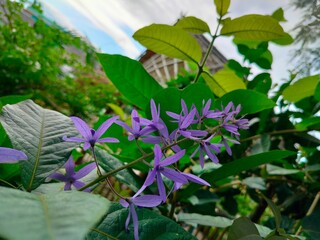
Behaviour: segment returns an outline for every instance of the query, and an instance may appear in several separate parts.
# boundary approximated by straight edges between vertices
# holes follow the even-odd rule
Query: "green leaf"
[[[228,236],[227,240],[262,240],[256,227],[254,223],[253,223],[246,217],[240,217],[234,221],[229,230]]]
[[[299,123],[295,125],[295,128],[302,131],[303,130],[307,130],[309,126],[310,127],[315,126],[316,124],[316,126],[320,124],[320,117],[312,117],[304,119],[303,118],[302,122]]]
[[[190,34],[183,30],[178,27],[161,24],[153,24],[148,26],[141,29],[134,33],[133,38],[141,44],[147,48],[155,52],[166,55],[170,57],[186,60],[192,61],[196,63],[200,62],[202,55],[201,49],[196,39],[191,36]]]
[[[3,221],[0,221],[0,238],[11,239],[24,239],[41,240],[45,239],[74,240],[83,239],[91,227],[100,220],[108,209],[110,204],[108,200],[100,196],[81,192],[72,191],[62,192],[52,195],[37,195],[12,189],[0,187],[0,217]]]
[[[3,110],[0,120],[10,139],[14,148],[25,152],[29,159],[25,161],[20,161],[21,169],[22,184],[27,191],[31,191],[37,187],[52,173],[61,167],[66,161],[70,155],[73,148],[77,146],[77,143],[66,142],[62,140],[63,135],[74,136],[78,134],[71,120],[67,117],[55,111],[44,109],[30,100],[29,100],[13,105],[6,105]]]
[[[259,15],[255,14],[250,14],[236,18],[226,22],[221,30],[220,35],[232,35],[239,39],[248,40],[268,41],[278,39],[284,37],[285,33],[280,25],[277,20],[270,16]]]
[[[116,158],[107,153],[105,150],[98,148],[95,149],[99,165],[107,172],[109,172],[123,166],[123,164]],[[122,183],[125,183],[128,187],[134,191],[138,191],[142,184],[132,171],[128,169],[125,169],[113,175],[118,180]]]
[[[269,73],[262,73],[257,75],[256,75],[253,80],[250,81],[247,86],[249,90],[250,89],[255,90],[255,91],[260,92],[266,94],[268,93],[272,85],[272,80]]]
[[[233,221],[230,219],[224,217],[216,216],[203,215],[195,213],[179,213],[177,217],[179,222],[184,222],[191,225],[196,225],[211,226],[221,228],[225,228],[231,225]]]
[[[278,230],[280,229],[281,223],[281,216],[280,209],[269,199],[261,193],[260,194],[267,203],[273,214],[275,218],[276,228]]]
[[[214,3],[216,7],[217,12],[221,17],[225,15],[228,11],[230,4],[230,0],[214,0]]]
[[[310,76],[302,78],[285,88],[283,92],[283,98],[288,101],[293,102],[297,102],[301,100],[306,97],[308,97],[314,95],[316,88],[320,81],[320,73],[316,75]]]
[[[294,40],[290,34],[286,33],[285,32],[284,36],[278,39],[272,40],[273,43],[284,46],[292,44],[294,41]]]
[[[320,217],[319,208],[316,208],[316,212],[315,212],[309,216],[304,217],[302,220],[302,222],[303,232],[307,233],[309,237],[308,239],[312,240],[316,240],[320,239],[320,231],[319,227]]]
[[[210,33],[210,29],[207,23],[200,19],[192,16],[188,16],[190,17],[184,17],[180,19],[179,20],[175,25],[175,26],[184,30],[191,33],[198,34],[206,33],[206,32]]]
[[[209,173],[208,172],[201,174],[201,178],[207,181],[213,186],[217,181],[221,180],[230,176],[235,176],[243,171],[249,170],[264,164],[279,160],[296,154],[296,152],[276,150],[271,151],[246,157],[239,159],[229,163],[225,164]],[[187,197],[198,189],[200,185],[194,184],[190,184],[186,189],[181,192],[182,197]]]
[[[122,94],[131,102],[141,108],[144,109],[147,104],[149,104],[151,97],[162,89],[158,82],[151,77],[144,68],[141,63],[135,60],[119,55],[97,54],[100,62],[108,78],[110,79],[120,92]]]
[[[320,101],[320,81],[317,85],[314,96],[316,100]]]
[[[282,8],[278,8],[277,10],[273,12],[271,16],[275,19],[280,22],[284,22],[288,21],[284,18],[284,12]]]
[[[244,184],[251,188],[256,189],[262,190],[266,190],[266,184],[263,178],[259,177],[248,177],[242,180],[243,185]]]
[[[196,238],[186,231],[180,226],[176,223],[168,218],[151,211],[145,208],[136,208],[138,216],[139,224],[139,239],[142,240],[158,239],[183,240],[195,240]],[[133,225],[131,220],[128,231],[125,230],[125,222],[127,218],[128,214],[128,209],[124,208],[119,204],[112,204],[107,214],[105,219],[88,234],[87,239],[104,240],[106,239],[104,233],[106,233],[114,238],[119,240],[123,240],[134,239],[133,232]]]
[[[3,106],[7,104],[15,104],[26,100],[31,98],[33,96],[30,94],[26,95],[12,95],[0,97],[0,102]]]
[[[226,94],[221,98],[216,101],[215,104],[216,107],[220,107],[221,105],[225,106],[231,101],[233,102],[236,107],[239,103],[241,106],[241,110],[240,114],[248,114],[260,112],[260,111],[274,107],[276,105],[272,100],[267,98],[267,96],[261,93],[251,90],[249,90],[239,89]]]
[[[227,67],[224,67],[224,68],[220,70],[213,75],[209,73],[205,72],[200,75],[204,78],[204,79],[206,83],[214,94],[220,97],[229,92],[239,89],[246,89],[246,87],[242,79],[232,70]]]
[[[273,165],[269,164],[268,163],[266,169],[268,173],[268,174],[273,175],[288,175],[295,174],[300,172],[300,170],[296,169],[288,169]]]

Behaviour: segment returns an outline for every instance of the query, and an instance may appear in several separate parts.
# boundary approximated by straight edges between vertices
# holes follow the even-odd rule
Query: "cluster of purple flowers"
[[[184,173],[173,166],[177,162],[185,155],[186,151],[179,146],[179,141],[186,139],[192,140],[197,145],[195,150],[191,155],[192,158],[199,154],[200,165],[203,169],[206,156],[215,163],[219,161],[216,155],[221,152],[221,148],[224,147],[230,156],[232,153],[228,142],[238,144],[239,136],[239,129],[248,129],[248,119],[236,119],[236,115],[240,112],[240,106],[235,107],[231,101],[223,110],[211,110],[211,98],[206,103],[204,100],[200,112],[193,104],[189,110],[184,100],[181,100],[181,113],[167,112],[165,113],[172,118],[172,122],[177,123],[177,128],[170,133],[165,123],[160,116],[160,105],[156,106],[154,100],[151,100],[151,119],[147,119],[139,116],[137,111],[133,110],[131,116],[131,126],[130,126],[114,117],[109,119],[101,125],[97,131],[93,130],[82,120],[76,117],[71,118],[82,137],[63,137],[65,141],[84,143],[83,147],[85,150],[91,148],[94,154],[93,150],[96,143],[107,142],[119,142],[114,138],[100,138],[109,127],[114,123],[119,125],[129,132],[128,140],[140,140],[146,143],[154,144],[154,161],[142,186],[132,198],[123,198],[119,201],[123,207],[129,208],[129,212],[125,226],[127,230],[131,218],[133,222],[135,239],[139,239],[138,232],[138,219],[135,207],[154,207],[166,202],[169,193],[177,190],[190,181],[207,186],[211,185],[202,179],[190,173]],[[71,157],[65,165],[66,171],[66,176],[56,172],[50,177],[65,182],[65,190],[70,190],[72,185],[78,189],[84,186],[84,183],[78,180],[95,168],[94,163],[89,164],[77,172],[74,171],[74,163]],[[141,195],[145,189],[154,183],[157,182],[158,194],[154,195]],[[212,128],[207,127],[205,123],[207,119],[214,119],[218,124]],[[162,177],[165,177],[173,182],[171,189],[167,189]],[[219,135],[221,140],[217,143],[212,143],[212,139]],[[173,155],[167,156],[170,149],[175,153]],[[229,138],[225,135],[229,133]]]

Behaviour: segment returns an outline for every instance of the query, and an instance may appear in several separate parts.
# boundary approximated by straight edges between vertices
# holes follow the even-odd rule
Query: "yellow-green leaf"
[[[210,74],[206,72],[202,73],[202,77],[203,77],[206,83],[214,94],[220,97],[229,92],[239,89],[246,89],[246,87],[242,79],[236,75],[236,73],[232,70],[227,67],[225,67],[217,72],[213,75]]]
[[[232,35],[240,39],[247,40],[269,41],[277,39],[283,38],[286,34],[281,26],[277,20],[270,16],[259,15],[255,14],[250,14],[236,18],[226,22],[221,30],[220,35]]]
[[[141,29],[134,33],[133,38],[147,48],[155,52],[166,55],[170,57],[186,60],[192,61],[196,63],[200,62],[202,55],[201,48],[199,44],[195,38],[187,32],[178,27],[161,24],[153,24],[148,26]]]
[[[197,34],[201,34],[206,32],[210,33],[210,29],[207,23],[200,19],[192,16],[188,17],[184,17],[179,20],[175,26],[176,27],[178,27],[188,32]]]
[[[216,8],[217,12],[220,16],[224,16],[227,12],[230,5],[230,0],[214,0],[214,1]]]
[[[297,81],[291,85],[284,89],[283,94],[284,99],[289,101],[292,102],[297,102],[302,99],[306,97],[310,97],[310,96],[314,95],[317,85],[320,81],[320,73],[316,75],[310,76],[302,78]]]

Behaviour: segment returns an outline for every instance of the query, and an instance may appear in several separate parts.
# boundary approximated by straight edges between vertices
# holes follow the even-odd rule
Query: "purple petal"
[[[71,117],[72,122],[73,121],[75,126],[79,132],[84,138],[88,140],[88,139],[92,138],[91,128],[81,119],[77,117]]]
[[[186,115],[188,114],[188,109],[186,104],[184,100],[182,98],[181,100],[181,104],[182,110],[185,116]]]
[[[118,120],[114,122],[116,123],[116,124],[122,127],[129,132],[133,132],[132,128],[130,127],[125,123],[121,121]]]
[[[185,154],[185,150],[183,150],[173,155],[168,157],[162,161],[161,161],[159,165],[163,167],[170,165],[176,162],[181,159],[184,155]]]
[[[160,146],[156,144],[154,148],[154,165],[155,167],[159,165],[160,163],[160,161],[163,155],[161,149],[161,147]]]
[[[119,143],[118,142],[120,141],[116,138],[110,137],[106,138],[102,138],[97,140],[97,142],[101,143],[102,142]]]
[[[133,108],[131,115],[132,122],[132,126],[133,132],[139,132],[140,128],[140,123],[135,120],[134,118],[139,118],[138,112],[134,109]]]
[[[84,185],[85,187],[85,183],[80,181],[74,181],[72,185],[74,185],[76,189],[79,189],[83,187]]]
[[[219,161],[215,154],[212,153],[210,148],[206,145],[204,145],[205,152],[206,152],[209,157],[214,163],[218,163]]]
[[[27,158],[28,158],[24,152],[14,149],[7,148],[1,147],[0,148],[0,163],[14,163],[20,160],[27,160]]]
[[[194,121],[194,118],[196,111],[195,107],[194,109],[190,111],[190,112],[185,118],[182,122],[180,126],[181,129],[185,129],[186,128]]]
[[[85,142],[83,146],[83,149],[86,150],[90,148],[91,146],[92,145],[88,142]]]
[[[210,108],[211,104],[211,99],[209,99],[205,105],[202,110],[202,114],[203,116],[207,114]]]
[[[202,169],[204,168],[205,158],[204,160],[203,150],[204,149],[200,148],[199,153],[200,164]]]
[[[75,174],[74,167],[75,169],[75,164],[71,155],[68,160],[65,164],[64,167],[65,165],[66,172],[66,176],[73,176],[74,172]]]
[[[199,145],[195,150],[190,156],[190,158],[193,158],[198,151],[199,151],[200,147]]]
[[[89,164],[80,169],[79,171],[74,174],[74,179],[80,179],[87,175],[96,168],[96,164],[97,163],[93,162]]]
[[[225,138],[222,138],[223,143],[227,152],[231,157],[232,153],[232,152],[230,147],[227,142]]]
[[[167,111],[166,114],[174,119],[176,119],[176,120],[180,119],[180,115],[172,112]]]
[[[184,184],[188,183],[187,179],[179,172],[176,171],[168,168],[164,168],[161,172],[161,174],[162,174],[168,178],[175,182],[179,182]]]
[[[86,140],[82,138],[76,137],[71,137],[63,136],[63,138],[61,138],[65,141],[70,142],[86,142]]]
[[[134,205],[131,204],[130,206],[130,210],[133,222],[134,228],[134,236],[135,240],[139,240],[139,231],[138,233],[139,227],[138,218]]]
[[[153,144],[157,144],[161,143],[161,137],[157,136],[147,136],[149,137],[142,138],[141,141],[147,143]]]
[[[145,207],[155,207],[161,204],[162,200],[160,196],[156,195],[144,195],[132,199],[132,201],[136,206]]]
[[[208,132],[203,130],[186,130],[191,133],[192,136],[196,136],[198,137],[201,136],[199,137],[205,136],[209,133]]]
[[[52,173],[50,176],[49,174],[49,178],[57,180],[64,182],[68,181],[69,178],[62,174],[57,172],[54,172],[56,173]]]
[[[150,120],[144,118],[140,118],[139,121],[140,121],[140,125],[141,125],[145,126],[150,125],[154,123]]]
[[[129,203],[124,199],[120,199],[119,203],[124,207],[127,208],[129,205]]]
[[[96,140],[100,138],[111,125],[112,124],[120,117],[117,116],[115,116],[107,120],[103,123],[101,125],[97,130],[94,135],[94,139]]]
[[[66,191],[71,190],[71,183],[69,182],[67,182],[64,187],[65,192]]]
[[[166,194],[165,186],[164,185],[160,172],[157,172],[157,184],[159,192],[159,194],[161,198],[162,202],[165,202],[167,197]]]
[[[150,170],[145,181],[143,185],[147,187],[148,186],[149,186],[153,183],[156,176],[156,172],[157,172],[156,170],[152,170],[151,172]]]
[[[182,175],[186,177],[188,180],[202,185],[211,186],[209,183],[202,179],[192,174],[186,173],[182,173]]]
[[[159,106],[159,110],[157,111],[156,105],[153,99],[152,98],[150,104],[151,108],[151,112],[152,118],[154,121],[158,121],[159,117],[160,109],[160,104]]]

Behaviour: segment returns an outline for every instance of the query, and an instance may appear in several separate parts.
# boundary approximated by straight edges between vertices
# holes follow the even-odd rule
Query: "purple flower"
[[[186,173],[182,172],[181,174],[189,181],[191,181],[202,185],[211,186],[209,183],[202,179],[192,174],[188,173]],[[174,191],[178,190],[179,189],[180,189],[183,184],[179,182],[175,182],[174,185]]]
[[[128,131],[128,132],[132,134],[128,136],[128,140],[131,141],[135,139],[137,139],[150,133],[154,131],[155,131],[155,129],[149,128],[147,127],[143,129],[141,126],[140,118],[137,111],[134,109],[131,114],[131,121],[132,127],[130,127],[125,123],[121,121],[116,121],[115,123],[119,125]]]
[[[221,116],[222,118],[222,112],[213,110],[210,110],[211,104],[211,99],[209,99],[205,104],[205,102],[203,99],[202,105],[201,116],[198,114],[197,113],[198,122],[200,122],[204,119],[209,118],[218,120]]]
[[[15,163],[21,160],[27,160],[27,158],[28,158],[24,152],[17,150],[8,148],[0,147],[0,163]]]
[[[141,188],[136,194],[140,194],[144,189],[152,184],[156,177],[159,194],[163,202],[165,202],[167,197],[166,194],[165,186],[162,179],[162,175],[175,182],[179,182],[183,184],[185,184],[188,182],[186,178],[179,172],[167,167],[168,166],[176,162],[185,154],[185,150],[182,150],[177,153],[173,155],[168,157],[161,161],[161,160],[163,156],[161,149],[159,145],[155,145],[154,150],[154,166],[153,170],[149,171],[149,172],[145,181]]]
[[[139,240],[139,234],[138,229],[139,231],[138,221],[138,217],[135,208],[135,206],[142,207],[154,207],[160,205],[162,201],[160,197],[161,196],[153,195],[146,195],[137,197],[137,192],[133,197],[124,199],[120,199],[120,203],[123,207],[128,208],[129,206],[129,213],[125,223],[125,227],[127,231],[128,230],[128,226],[130,222],[131,217],[132,218],[134,229],[134,238],[135,240]]]
[[[224,145],[227,152],[231,157],[232,153],[232,152],[230,147],[228,143],[227,142],[227,141],[231,142],[235,144],[240,144],[238,141],[224,137],[225,136],[222,136],[221,141],[222,144]]]
[[[210,141],[214,135],[211,135],[209,138],[205,139],[199,140],[199,145],[193,153],[192,153],[190,157],[192,158],[196,153],[197,152],[199,151],[200,164],[203,169],[204,165],[204,161],[205,163],[204,154],[206,154],[214,163],[218,163],[219,161],[216,155],[216,154],[220,153],[220,146],[221,148],[222,144],[212,144]]]
[[[147,127],[152,129],[154,131],[163,129],[165,124],[164,123],[160,117],[160,104],[158,104],[158,108],[157,108],[155,103],[153,99],[151,99],[150,106],[151,110],[152,120],[150,120],[143,118],[139,118],[140,124]]]
[[[118,116],[115,116],[103,122],[97,131],[96,131],[88,126],[83,120],[77,117],[71,117],[72,121],[73,121],[75,126],[83,138],[77,137],[69,137],[65,136],[64,135],[63,140],[69,142],[83,142],[84,144],[83,149],[86,150],[91,147],[92,148],[93,148],[96,142],[119,142],[119,140],[115,138],[100,138],[111,125],[113,123],[118,119]]]
[[[60,173],[57,172],[50,175],[49,178],[58,180],[64,182],[65,182],[64,190],[71,190],[71,188],[72,184],[76,189],[82,188],[81,187],[85,186],[85,183],[78,180],[89,174],[92,170],[96,168],[96,164],[93,162],[80,169],[77,173],[74,169],[75,168],[75,164],[71,155],[70,157],[64,166],[65,166],[66,174],[64,175]],[[87,189],[83,191],[90,191],[90,189]]]

